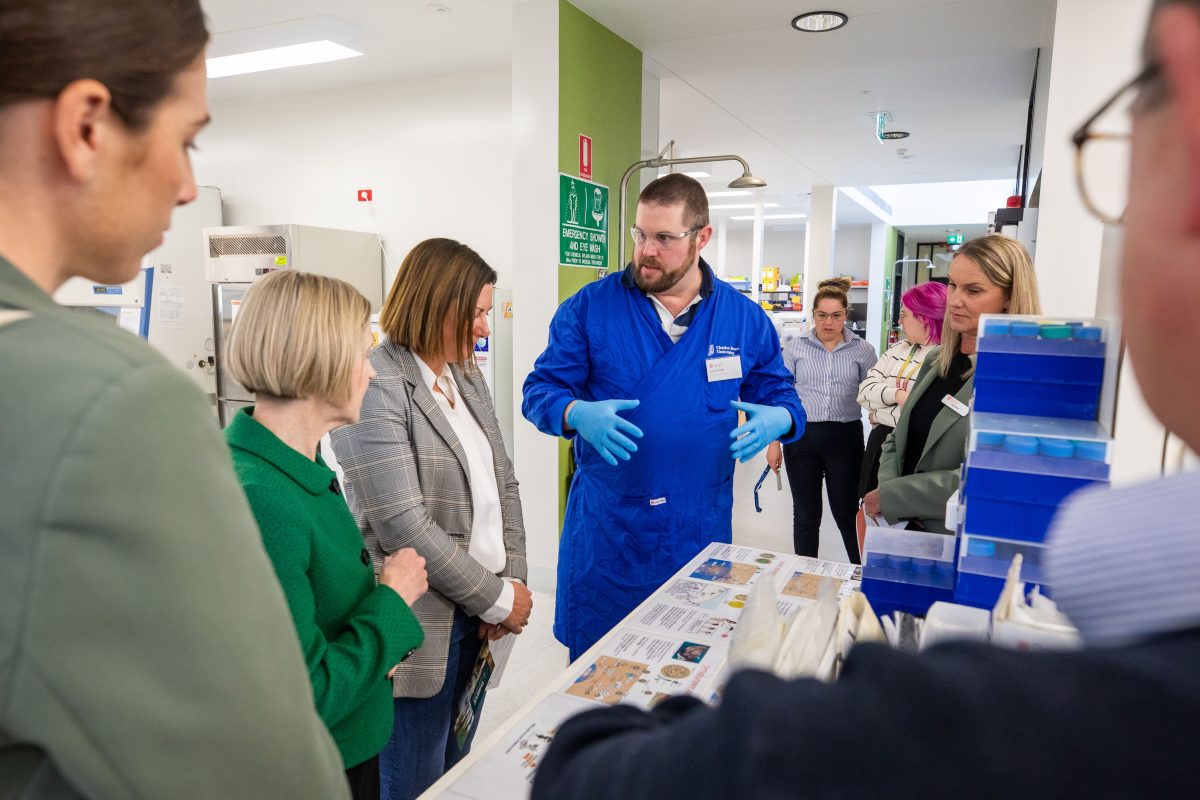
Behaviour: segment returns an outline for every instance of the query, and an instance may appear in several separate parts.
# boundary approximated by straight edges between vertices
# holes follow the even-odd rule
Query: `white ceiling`
[[[802,196],[812,184],[861,185],[1005,178],[1015,175],[1019,146],[1023,143],[1035,51],[1044,38],[1051,0],[823,0],[819,7],[845,12],[851,19],[843,30],[822,34],[801,33],[790,28],[790,18],[810,7],[795,0],[757,0],[735,4],[722,0],[691,0],[687,4],[625,0],[572,0],[577,6],[639,47],[657,64],[661,82],[660,140],[675,139],[678,156],[734,151],[748,159],[755,174],[769,182],[768,195],[783,189],[782,206],[803,206]],[[895,119],[890,128],[910,131],[911,138],[883,145],[874,140],[872,111],[888,110]],[[898,158],[897,148],[906,148],[907,159]]]
[[[951,231],[963,233],[965,241],[980,237],[987,233],[987,223],[959,225],[918,225],[902,226],[897,229],[906,236],[906,243],[946,242],[947,234]]]
[[[835,33],[809,34],[792,30],[789,19],[809,7],[792,0],[570,0],[578,7],[644,51],[648,67],[660,77],[660,141],[674,139],[679,157],[732,152],[747,157],[755,174],[769,182],[765,200],[781,203],[773,212],[806,211],[812,184],[863,185],[1009,178],[1015,174],[1019,145],[1024,141],[1027,105],[1036,49],[1045,37],[1052,0],[823,0],[820,5],[849,14],[849,25]],[[365,30],[368,55],[344,61],[213,81],[212,98],[304,90],[461,70],[511,62],[511,0],[203,0],[214,34],[327,13]],[[894,129],[910,130],[912,138],[884,145],[874,140],[872,110],[890,110]],[[715,189],[740,174],[729,164],[717,166],[706,184]],[[451,13],[435,13],[430,5],[450,6]],[[908,159],[898,158],[896,147],[907,148]]]
[[[356,26],[365,33],[365,56],[336,62],[219,79],[210,82],[209,93],[213,99],[260,94],[301,91],[483,67],[511,62],[512,0],[445,0],[441,4],[423,0],[200,0],[215,38],[226,32],[326,14]],[[439,4],[453,9],[450,13],[437,13],[429,8]]]

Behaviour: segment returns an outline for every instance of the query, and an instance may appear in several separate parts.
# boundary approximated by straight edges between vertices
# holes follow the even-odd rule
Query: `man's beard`
[[[651,257],[642,259],[635,264],[634,275],[635,284],[644,292],[652,294],[658,294],[669,290],[681,280],[687,273],[695,257],[696,251],[696,245],[693,239],[689,246],[687,256],[675,271],[668,271],[659,258]],[[643,265],[653,266],[660,270],[658,277],[652,280],[647,279],[642,270]]]

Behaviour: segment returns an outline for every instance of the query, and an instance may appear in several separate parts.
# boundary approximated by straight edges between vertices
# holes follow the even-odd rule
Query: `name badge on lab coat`
[[[711,382],[734,379],[739,379],[743,377],[740,356],[735,355],[724,357],[706,359],[707,380]]]

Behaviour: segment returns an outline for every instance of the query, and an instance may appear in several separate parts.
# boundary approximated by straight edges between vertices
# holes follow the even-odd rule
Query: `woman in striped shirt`
[[[912,382],[929,351],[940,343],[946,300],[946,285],[930,281],[910,288],[901,298],[900,323],[905,336],[887,351],[869,371],[859,388],[857,402],[869,412],[873,429],[867,440],[859,481],[859,497],[863,496],[878,485],[877,476],[882,443],[895,427]]]
[[[813,328],[804,335],[789,341],[784,349],[784,361],[793,378],[808,420],[801,439],[782,448],[777,441],[768,446],[767,463],[778,472],[781,459],[786,462],[788,479],[793,498],[793,534],[796,554],[817,557],[820,525],[822,513],[821,484],[824,479],[830,506],[851,563],[859,563],[855,518],[858,505],[857,486],[863,452],[862,411],[856,400],[859,385],[876,359],[876,352],[867,342],[845,329],[850,281],[843,278],[820,282],[811,309]]]

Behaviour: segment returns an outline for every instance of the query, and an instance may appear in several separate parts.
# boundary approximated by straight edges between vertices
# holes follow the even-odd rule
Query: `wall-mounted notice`
[[[608,267],[608,224],[609,190],[606,186],[560,172],[560,265],[602,269]]]

